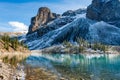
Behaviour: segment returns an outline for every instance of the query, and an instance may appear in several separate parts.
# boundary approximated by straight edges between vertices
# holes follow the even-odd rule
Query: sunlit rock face
[[[49,22],[55,19],[61,15],[55,14],[57,13],[52,13],[49,8],[45,7],[41,7],[41,9],[40,7],[36,16],[31,18],[31,25],[30,23],[28,34],[33,32],[37,30],[40,26],[44,26],[45,25]]]
[[[90,4],[87,8],[87,15],[86,16],[91,19],[94,20],[100,21],[104,21],[117,26],[118,27],[120,27],[120,1],[118,0],[93,0],[91,6]]]
[[[37,28],[33,25],[34,23],[30,25],[32,26],[29,27],[29,31],[27,37],[27,41],[32,41],[38,38],[43,36],[49,32],[57,29],[69,24],[75,20],[76,18],[81,17],[85,17],[86,9],[76,9],[78,10],[74,10],[72,14],[74,13],[76,14],[71,16],[71,15],[58,16],[57,15],[55,19],[46,23],[47,24],[39,25]],[[33,29],[35,28],[35,32],[34,30],[32,32],[32,28]],[[66,10],[65,14],[67,12]],[[36,24],[37,21],[35,21]]]

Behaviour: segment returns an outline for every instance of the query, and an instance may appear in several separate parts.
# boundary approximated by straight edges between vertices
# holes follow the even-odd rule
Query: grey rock
[[[120,18],[118,13],[120,13],[119,6],[120,8],[119,4],[120,2],[117,0],[93,0],[91,5],[87,7],[87,18],[82,15],[86,13],[86,10],[80,9],[74,11],[70,10],[63,13],[63,16],[59,17],[58,18],[56,14],[52,14],[57,17],[57,18],[47,23],[40,26],[37,29],[34,33],[28,35],[27,37],[26,44],[28,45],[29,49],[33,50],[37,49],[41,49],[52,46],[53,45],[60,44],[64,41],[66,40],[72,42],[74,42],[78,39],[76,38],[81,38],[81,37],[89,42],[98,42],[110,45],[120,45],[120,21],[119,17]],[[114,11],[112,12],[110,14],[110,11]],[[109,13],[107,11],[108,9]],[[34,23],[34,20],[33,21]]]
[[[45,26],[38,29],[37,30],[37,31],[26,36],[27,40],[28,41],[32,41],[44,35],[49,32],[57,29],[64,26],[65,25],[72,22],[75,18],[70,17],[66,16],[67,17],[62,17],[57,19],[50,23],[46,25],[43,25]]]
[[[83,18],[80,18],[76,19],[70,23],[69,24],[57,29],[50,31],[39,38],[36,38],[36,39],[32,41],[27,43],[27,44],[31,50],[41,49],[52,46],[53,45],[60,44],[64,41],[66,40],[71,42],[75,42],[77,39],[78,38],[82,38],[88,41],[89,42],[98,42],[111,45],[120,45],[120,29],[114,26],[102,21],[103,22],[95,22],[91,20]]]
[[[32,36],[28,36],[28,35],[33,33],[36,32],[37,32],[38,36],[39,37],[40,37],[46,33],[48,33],[48,32],[59,28],[67,24],[68,23],[72,22],[74,19],[75,18],[70,16],[76,16],[78,14],[82,14],[86,12],[86,9],[79,9],[74,11],[70,13],[68,12],[70,11],[68,11],[64,13],[63,13],[65,17],[60,17],[60,15],[55,13],[51,13],[49,9],[45,7],[43,7],[39,9],[37,16],[36,16],[31,19],[31,23],[29,27],[29,31],[28,32],[27,38],[31,37]],[[47,15],[47,13],[50,13],[50,16]],[[46,14],[43,16],[41,15]]]
[[[105,21],[106,22],[111,23],[111,21],[114,26],[115,25],[119,27],[120,27],[120,22],[119,24],[120,18],[120,1],[118,0],[93,0],[91,6],[90,4],[87,8],[87,15],[86,13],[87,18],[89,18],[93,20],[101,21]],[[116,23],[113,23],[112,21],[116,21]]]
[[[120,33],[120,28],[117,27],[113,25],[111,25],[105,22],[101,21],[99,22],[98,22],[92,25],[91,26],[89,29],[89,33],[91,33],[87,36],[89,36],[89,41],[94,43],[95,42],[99,42],[104,44],[115,45],[120,45],[120,35],[119,37]]]
[[[65,12],[61,15],[64,16],[75,16],[76,14],[74,11],[70,10],[69,10]]]
[[[40,37],[49,32],[50,31],[57,29],[67,24],[72,22],[75,18],[72,16],[76,16],[78,14],[82,14],[86,12],[86,9],[79,9],[74,11],[70,10],[65,12],[65,14],[64,12],[62,16],[66,16],[65,17],[61,17],[60,19],[60,17],[55,20],[51,23],[46,25],[43,26],[45,27],[39,27],[41,28],[37,29],[38,36]],[[56,15],[55,12],[54,15]],[[58,16],[60,16],[59,14]]]
[[[69,17],[62,17],[64,18],[59,18],[53,21],[52,23],[38,29],[37,32],[39,37],[40,37],[47,33],[51,31],[59,28],[67,24],[72,22],[74,19],[75,18]]]
[[[55,44],[61,43],[66,40],[70,41],[74,41],[79,37],[83,37],[84,39],[88,38],[85,36],[88,34],[89,30],[89,25],[90,27],[89,21],[83,18],[75,20],[68,25],[65,25],[64,27],[56,29],[56,30],[51,31],[47,33],[41,37],[37,39],[34,41],[28,42],[27,44],[31,50],[44,48],[47,47],[48,47]],[[38,44],[36,45],[33,44]],[[29,45],[30,43],[30,47]]]
[[[76,16],[77,14],[81,14],[86,13],[86,9],[78,9],[76,10],[72,11],[74,10],[69,10],[63,13],[62,16]]]

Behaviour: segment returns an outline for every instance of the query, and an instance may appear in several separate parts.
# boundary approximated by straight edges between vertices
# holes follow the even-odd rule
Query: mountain
[[[44,26],[49,22],[59,17],[61,15],[54,13],[52,13],[49,8],[45,7],[40,7],[42,8],[39,8],[37,15],[34,17],[32,17],[30,26],[29,27],[28,34],[33,33],[34,32],[42,26]]]
[[[120,9],[119,11],[120,4],[119,0],[93,0],[91,4],[91,5],[88,6],[87,9],[80,9],[72,11],[73,10],[69,10],[65,12],[60,16],[61,15],[55,14],[58,16],[54,17],[52,16],[53,14],[50,10],[49,8],[44,8],[42,7],[43,10],[41,12],[41,7],[39,10],[37,16],[33,19],[32,17],[31,25],[30,25],[28,34],[27,34],[25,43],[28,45],[29,49],[33,50],[40,49],[52,46],[53,45],[60,44],[64,41],[66,40],[71,42],[75,42],[77,38],[81,38],[81,37],[86,40],[93,43],[96,42],[98,42],[110,45],[120,45],[120,26],[119,22],[120,18]],[[47,14],[42,17],[37,18],[39,14],[43,16],[43,14]],[[47,9],[49,11],[47,11],[43,9]]]
[[[118,0],[93,0],[91,5],[88,6],[87,11],[87,15],[86,16],[91,19],[94,20],[100,21],[104,21],[112,25],[114,25],[120,28],[120,1]]]

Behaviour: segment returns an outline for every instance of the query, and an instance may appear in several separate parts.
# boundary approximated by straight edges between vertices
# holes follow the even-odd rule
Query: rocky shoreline
[[[0,80],[25,80],[25,76],[24,78],[25,74],[22,68],[23,67],[19,65],[19,66],[16,67],[18,68],[12,67],[11,66],[11,65],[3,63],[4,62],[0,61]]]
[[[0,54],[0,80],[36,80],[40,79],[45,80],[57,80],[55,79],[60,80],[64,80],[66,79],[55,74],[48,70],[46,70],[43,68],[35,68],[27,67],[29,66],[22,63],[21,65],[21,61],[22,61],[30,55],[30,53],[24,53],[24,54],[19,52],[9,53],[5,52],[7,53]]]
[[[29,53],[27,50],[27,53],[24,53],[16,51],[17,52],[12,53],[14,52],[7,52],[1,53],[0,51],[0,80],[25,80],[25,75],[26,75],[24,71],[24,66],[20,65],[20,61],[21,62],[31,54],[30,50]]]
[[[55,53],[68,54],[80,54],[78,53],[87,54],[120,54],[120,47],[118,46],[112,46],[105,52],[98,50],[93,50],[89,48],[90,49],[86,48],[83,52],[78,52],[74,50],[73,50],[70,48],[68,48],[68,49],[64,47],[61,45],[54,45],[56,46],[52,46],[44,49],[38,50],[32,50],[32,52],[37,53],[35,52],[40,53]]]
[[[16,67],[12,66],[8,63],[5,63],[1,60],[3,59],[0,59],[0,80],[34,80],[38,79],[47,80],[45,79],[50,80],[54,80],[58,79],[62,80],[66,80],[66,79],[56,75],[48,71],[41,68],[29,68],[27,67],[26,69],[26,65],[23,66],[18,64],[20,63],[18,62]],[[60,52],[59,53],[65,53],[67,52],[64,52],[63,51],[63,47],[59,46],[53,46],[48,48],[40,50],[34,50],[30,52],[32,53],[52,53],[50,52],[54,53],[58,53],[58,50],[59,51],[61,51],[63,52]],[[5,53],[1,55],[0,53],[0,58],[1,58],[5,57],[6,55],[10,58],[12,58],[12,56],[20,56],[18,57],[20,58],[17,57],[17,59],[20,59],[19,60],[23,58],[23,53],[20,53],[17,52],[13,53],[9,54],[11,53]],[[99,51],[95,51],[88,49],[85,51],[84,50],[84,54],[103,54],[103,52]],[[108,52],[104,53],[105,54],[119,54],[119,52],[117,51],[110,52],[113,50],[111,49],[115,49],[117,48],[119,51],[119,47],[117,47],[114,46],[110,48]],[[30,53],[29,54],[25,53],[27,54],[24,53],[24,58],[30,55]],[[53,52],[54,51],[55,51],[57,52]],[[9,58],[8,60],[10,61]],[[37,74],[38,73],[40,74]]]

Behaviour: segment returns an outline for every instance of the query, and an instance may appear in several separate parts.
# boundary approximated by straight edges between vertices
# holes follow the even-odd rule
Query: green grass
[[[7,35],[6,34],[0,37],[0,38],[4,43],[4,49],[9,50],[10,47],[14,49],[15,50],[16,50],[20,47],[18,46],[21,46],[28,49],[28,46],[26,44],[25,46],[23,42],[19,42],[17,37],[13,38],[11,38]]]

